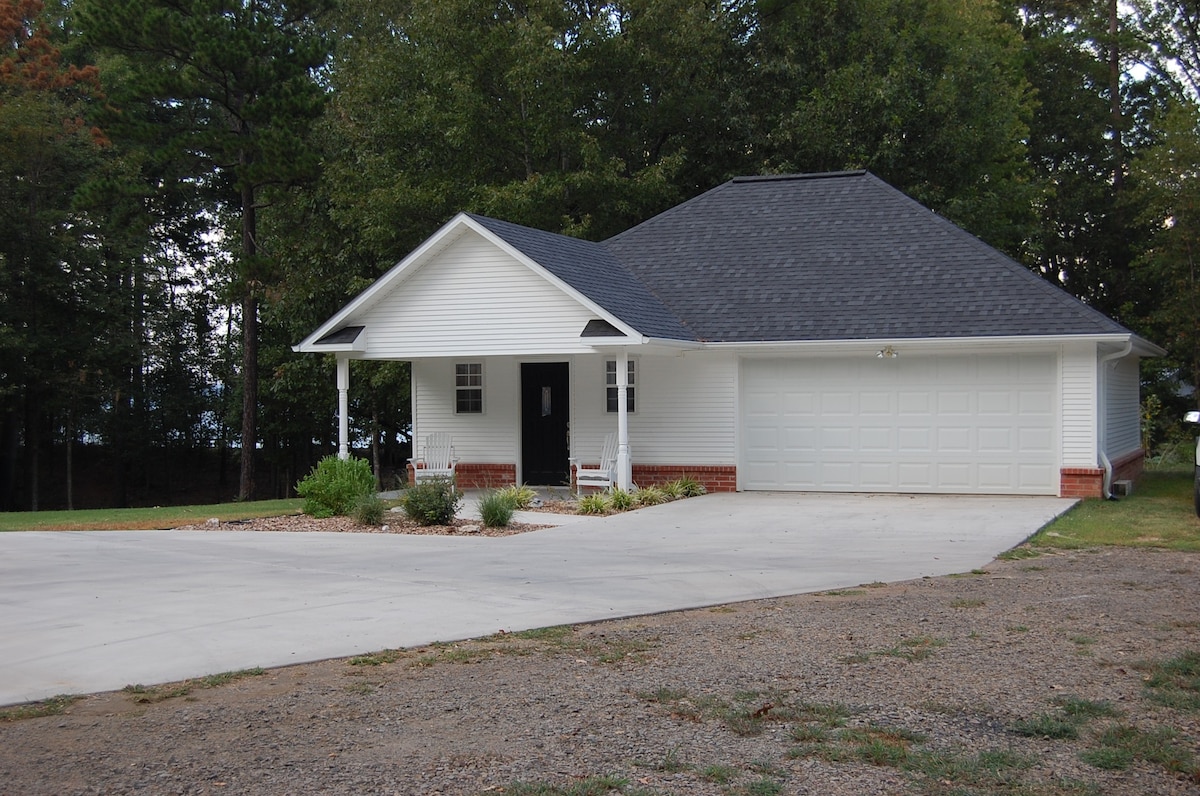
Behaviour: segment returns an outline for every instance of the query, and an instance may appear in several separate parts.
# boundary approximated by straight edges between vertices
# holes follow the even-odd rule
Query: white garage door
[[[1004,494],[1057,494],[1058,472],[1056,447],[1057,361],[1053,354],[1011,355],[781,360],[745,359],[742,368],[743,485],[746,489]]]

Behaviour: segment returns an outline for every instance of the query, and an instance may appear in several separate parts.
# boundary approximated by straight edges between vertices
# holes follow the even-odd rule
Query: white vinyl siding
[[[596,314],[535,271],[500,250],[475,233],[468,230],[356,320],[370,331],[370,349],[366,356],[373,359],[408,359],[449,356],[477,358],[503,354],[530,354],[583,352],[592,350],[580,342],[581,331]]]
[[[1097,399],[1098,379],[1096,347],[1094,343],[1087,342],[1075,344],[1063,345],[1060,368],[1062,415],[1062,467],[1096,467],[1098,462],[1097,431]]]
[[[1111,461],[1141,448],[1140,423],[1140,370],[1136,357],[1125,357],[1105,366],[1109,368],[1106,378],[1107,392],[1105,405],[1106,423],[1105,446],[1107,455]]]
[[[733,465],[736,461],[735,419],[736,415],[736,357],[724,352],[691,352],[678,356],[637,356],[637,413],[629,415],[629,436],[633,464],[688,465]],[[617,417],[607,412],[603,362],[613,356],[576,357],[572,427],[572,453],[585,459],[599,455],[606,433],[617,431]]]
[[[1056,494],[1058,483],[1056,355],[1048,354],[908,356],[885,360],[873,357],[747,360],[742,364],[744,451],[742,483],[748,489],[1006,494]]]
[[[517,366],[511,358],[493,358],[473,361],[483,363],[486,414],[456,414],[456,366],[460,360],[440,359],[417,360],[412,362],[412,398],[415,451],[419,453],[427,435],[438,432],[447,432],[453,435],[456,456],[466,463],[512,463],[517,461],[519,423],[516,412],[519,378]]]

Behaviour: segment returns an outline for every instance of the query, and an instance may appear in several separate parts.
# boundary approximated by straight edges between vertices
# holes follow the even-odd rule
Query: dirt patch
[[[581,793],[668,794],[1026,794],[1036,796],[1107,794],[1200,794],[1194,771],[1200,748],[1200,713],[1148,686],[1153,664],[1200,650],[1200,554],[1102,548],[995,562],[980,573],[854,588],[335,660],[246,675],[214,687],[191,687],[156,702],[134,692],[99,693],[68,705],[62,715],[0,723],[0,794],[373,794]],[[1049,733],[1055,719],[1074,725],[1075,738]]]

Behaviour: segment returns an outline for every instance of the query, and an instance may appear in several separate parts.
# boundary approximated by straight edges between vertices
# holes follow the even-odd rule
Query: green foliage
[[[677,481],[672,481],[661,484],[656,487],[662,494],[666,500],[676,500],[685,497],[681,484]]]
[[[591,514],[595,515],[606,514],[610,511],[611,507],[609,496],[602,492],[584,496],[578,500],[577,514]]]
[[[1140,667],[1146,670],[1144,685],[1149,691],[1151,700],[1159,704],[1181,710],[1200,711],[1200,651],[1190,651],[1164,661],[1144,664]]]
[[[357,523],[366,526],[378,526],[382,524],[385,513],[385,504],[373,490],[370,494],[362,495],[354,502],[351,513]]]
[[[537,497],[537,493],[533,488],[526,485],[514,485],[516,484],[496,489],[496,493],[504,497],[510,501],[517,510],[526,510],[532,505],[532,501]]]
[[[1034,549],[1049,548],[1079,549],[1101,545],[1114,545],[1138,547],[1159,547],[1181,550],[1200,550],[1200,523],[1193,508],[1193,475],[1189,472],[1145,472],[1132,496],[1118,501],[1086,500],[1053,522],[1033,537],[1029,541]]]
[[[1029,719],[1023,719],[1013,723],[1012,728],[1017,734],[1030,737],[1054,739],[1076,739],[1079,735],[1079,722],[1072,718],[1057,714],[1041,713]]]
[[[374,492],[375,480],[367,460],[352,458],[343,460],[334,454],[322,459],[310,473],[296,485],[296,491],[304,500],[303,513],[320,518],[350,514],[359,499]]]
[[[481,499],[479,505],[480,516],[485,526],[490,528],[507,527],[511,521],[516,507],[516,501],[511,491],[499,490],[493,490],[486,493]]]
[[[423,525],[447,525],[452,522],[463,498],[463,494],[449,477],[426,479],[406,490],[401,496],[401,505],[407,516]]]
[[[639,505],[646,506],[658,505],[668,501],[668,497],[660,487],[652,485],[637,489],[633,494],[634,499]]]
[[[1176,743],[1178,733],[1167,726],[1146,731],[1134,726],[1117,724],[1105,728],[1097,734],[1099,749],[1087,751],[1081,755],[1085,762],[1101,768],[1114,769],[1124,769],[1135,759],[1158,764],[1169,771],[1191,774],[1196,770],[1193,753],[1187,748]]]
[[[706,494],[706,488],[696,479],[689,476],[683,476],[672,483],[684,497],[696,497]]]
[[[633,494],[626,490],[616,487],[612,487],[608,492],[608,501],[611,508],[617,511],[626,511],[636,507],[637,501]]]

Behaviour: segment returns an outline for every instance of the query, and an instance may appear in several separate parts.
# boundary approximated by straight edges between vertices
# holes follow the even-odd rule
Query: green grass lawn
[[[214,517],[223,521],[292,514],[299,514],[303,500],[293,499],[209,505],[123,509],[0,513],[0,531],[95,530],[136,530],[165,529],[203,522]]]
[[[1187,551],[1200,551],[1200,521],[1195,514],[1193,506],[1193,473],[1189,471],[1147,471],[1136,485],[1133,496],[1115,501],[1085,500],[1030,539],[1032,546],[1073,549],[1101,545],[1156,547]]]

